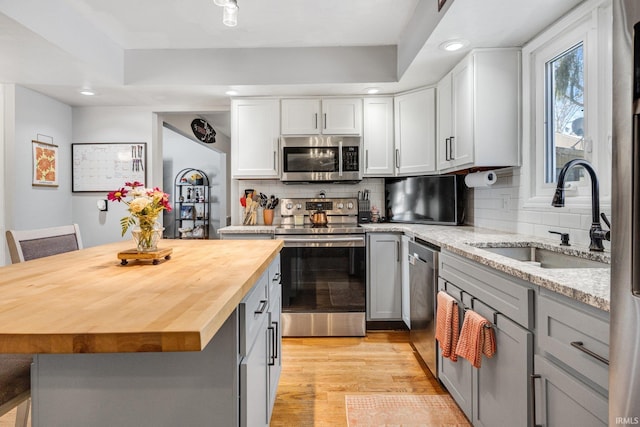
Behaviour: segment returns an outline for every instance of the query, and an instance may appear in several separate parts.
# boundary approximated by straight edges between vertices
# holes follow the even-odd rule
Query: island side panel
[[[32,370],[33,427],[71,427],[75,426],[110,427],[215,426],[226,427],[238,425],[239,404],[238,399],[238,313],[236,309],[219,330],[203,351],[195,352],[76,354],[45,354],[35,355]]]

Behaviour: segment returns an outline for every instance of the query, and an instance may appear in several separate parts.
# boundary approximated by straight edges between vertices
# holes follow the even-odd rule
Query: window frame
[[[547,125],[545,104],[548,91],[546,83],[547,63],[581,43],[583,47],[584,69],[584,126],[585,158],[592,163],[598,174],[600,185],[600,199],[602,207],[611,206],[611,95],[612,91],[611,74],[612,61],[611,56],[612,9],[610,0],[593,0],[585,2],[535,38],[523,48],[523,144],[529,148],[524,150],[523,167],[530,169],[522,173],[529,180],[528,191],[524,201],[524,208],[549,207],[556,183],[546,183],[546,139]],[[569,205],[582,208],[591,206],[590,178],[584,173],[580,181],[572,182],[566,192]]]

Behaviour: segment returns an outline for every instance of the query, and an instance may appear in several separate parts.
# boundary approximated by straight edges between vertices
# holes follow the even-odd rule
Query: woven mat
[[[346,395],[347,422],[349,427],[380,426],[462,427],[470,427],[470,423],[449,395]]]

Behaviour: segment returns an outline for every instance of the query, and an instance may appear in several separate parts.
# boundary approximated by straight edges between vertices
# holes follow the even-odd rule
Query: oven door
[[[283,336],[365,336],[366,284],[366,251],[364,235],[344,235],[326,236],[311,235],[309,236],[281,236],[285,244],[281,252],[282,296],[282,320]]]

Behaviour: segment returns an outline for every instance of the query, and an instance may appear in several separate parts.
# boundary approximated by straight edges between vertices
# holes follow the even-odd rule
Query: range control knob
[[[349,209],[353,209],[354,207],[354,206],[353,202],[348,202],[347,207]]]
[[[289,210],[293,208],[293,204],[289,202],[289,203],[286,204],[286,208]]]
[[[343,209],[344,208],[344,204],[341,202],[337,204],[337,208],[339,209]]]
[[[296,209],[300,210],[301,208],[302,210],[302,205],[301,203],[297,203],[296,205]]]

